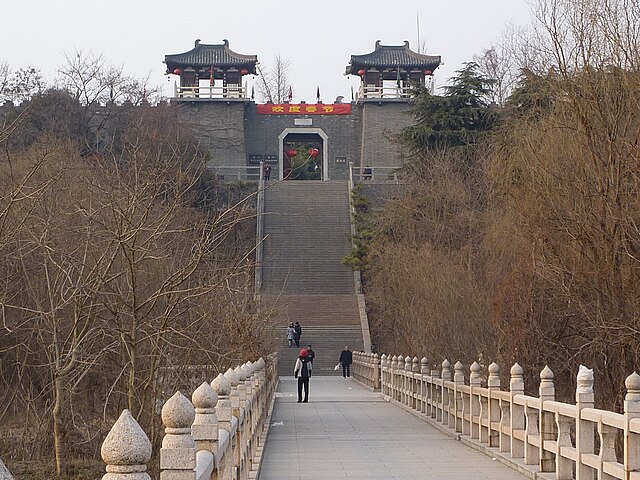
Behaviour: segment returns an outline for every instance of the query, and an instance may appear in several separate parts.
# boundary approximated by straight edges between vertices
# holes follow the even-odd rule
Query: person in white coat
[[[294,377],[298,379],[298,403],[304,403],[308,402],[309,390],[309,382],[312,372],[312,363],[308,355],[307,349],[302,348],[296,362],[294,368]],[[304,400],[302,395],[304,389]]]

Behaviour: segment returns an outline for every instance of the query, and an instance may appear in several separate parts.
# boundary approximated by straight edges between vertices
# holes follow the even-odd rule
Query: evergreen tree
[[[495,81],[482,75],[477,64],[469,61],[451,80],[451,85],[444,87],[444,95],[440,96],[431,95],[426,88],[421,86],[416,90],[413,113],[417,123],[407,128],[401,133],[400,140],[416,154],[431,150],[456,147],[465,147],[476,144],[482,136],[496,124],[497,116],[487,102]]]

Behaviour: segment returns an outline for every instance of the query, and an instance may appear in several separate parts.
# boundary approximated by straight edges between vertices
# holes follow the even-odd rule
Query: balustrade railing
[[[392,99],[409,98],[413,95],[414,88],[410,86],[384,85],[386,86],[366,85],[361,85],[358,94],[358,98],[371,99]]]
[[[247,91],[245,87],[238,85],[216,86],[178,86],[177,83],[174,87],[174,97],[182,99],[247,99]]]
[[[161,415],[165,430],[160,456],[160,480],[186,479],[195,480],[244,480],[257,477],[260,465],[262,447],[269,424],[268,420],[277,384],[277,356],[271,355],[266,362],[261,358],[254,363],[249,362],[220,374],[210,383],[204,382],[193,392],[190,400],[178,391],[163,405]],[[107,471],[102,480],[151,480],[146,470],[152,455],[151,445],[148,438],[128,410],[124,410],[104,441],[101,452]]]
[[[218,180],[225,181],[259,181],[261,174],[261,168],[259,165],[253,166],[219,166],[210,164],[208,168],[214,172]]]
[[[593,371],[581,366],[577,376],[576,404],[569,404],[555,401],[554,375],[547,365],[541,372],[538,397],[524,395],[523,368],[516,363],[511,367],[509,389],[501,391],[499,366],[493,362],[487,369],[487,380],[483,381],[482,368],[475,361],[469,369],[469,385],[465,384],[465,372],[462,363],[458,362],[452,367],[448,360],[443,361],[440,368],[431,370],[426,358],[366,354],[358,352],[354,354],[353,377],[371,388],[380,388],[385,398],[411,411],[457,436],[462,440],[486,449],[488,453],[515,468],[523,468],[536,478],[589,480],[598,479],[640,480],[640,375],[634,372],[624,381],[627,390],[623,414],[594,408]]]
[[[353,184],[362,183],[401,183],[405,180],[402,176],[399,167],[375,167],[367,166],[365,167],[351,166],[351,180]]]

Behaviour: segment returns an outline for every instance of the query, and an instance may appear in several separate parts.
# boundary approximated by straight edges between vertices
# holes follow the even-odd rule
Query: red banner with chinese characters
[[[344,104],[257,104],[257,113],[264,115],[344,115],[351,114],[351,103]]]

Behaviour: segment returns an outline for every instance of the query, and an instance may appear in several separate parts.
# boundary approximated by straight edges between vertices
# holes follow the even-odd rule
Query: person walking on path
[[[299,357],[296,361],[294,368],[294,377],[298,379],[298,403],[304,402],[304,403],[308,402],[309,390],[309,382],[312,372],[312,363],[309,358],[307,350],[303,348],[300,351]],[[304,388],[304,400],[302,394]]]
[[[287,330],[287,334],[288,346],[291,347],[293,342],[295,338],[295,330],[293,322],[291,322],[288,327]]]
[[[294,337],[295,343],[298,348],[300,347],[300,340],[302,332],[302,330],[301,326],[298,321],[296,321],[294,327],[295,333]]]
[[[313,346],[309,345],[306,348],[307,352],[307,356],[312,364],[315,357],[315,353],[312,349],[312,347]]]
[[[341,353],[340,357],[339,362],[342,367],[343,375],[344,378],[350,377],[350,367],[352,363],[353,358],[352,353],[346,345],[344,349]]]

